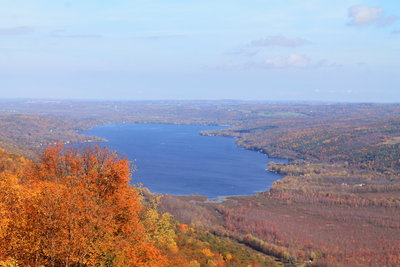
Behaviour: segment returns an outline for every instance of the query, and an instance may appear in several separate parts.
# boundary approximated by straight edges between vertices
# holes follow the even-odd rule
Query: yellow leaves
[[[228,261],[229,261],[233,258],[232,254],[228,253],[225,255],[225,260]]]
[[[142,216],[143,218],[143,223],[146,230],[145,230],[148,235],[152,240],[156,242],[157,246],[164,248],[168,248],[174,251],[177,249],[175,241],[176,236],[174,231],[172,227],[172,216],[167,213],[161,215],[157,212],[155,208],[147,208]]]
[[[337,137],[334,137],[324,140],[322,143],[326,144],[329,143],[337,142],[338,141],[340,137],[339,136],[335,136]]]
[[[174,245],[170,245],[168,248],[168,251],[174,254],[178,253],[179,252],[179,248],[175,243]]]
[[[22,266],[18,264],[18,261],[12,258],[8,258],[4,260],[0,260],[0,266],[5,267],[17,267]]]
[[[195,260],[192,260],[191,262],[190,260],[189,267],[200,267],[201,266],[199,262]]]
[[[213,257],[214,255],[214,254],[210,249],[206,248],[205,248],[200,251],[207,257]]]

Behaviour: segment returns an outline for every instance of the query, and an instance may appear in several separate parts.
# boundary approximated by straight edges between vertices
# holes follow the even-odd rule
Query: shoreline
[[[183,194],[159,193],[151,192],[149,188],[145,187],[150,193],[160,195],[170,195],[176,197],[193,197],[197,196],[207,198],[202,202],[211,203],[221,203],[227,200],[232,197],[251,196],[255,196],[259,194],[267,192],[272,188],[272,184],[267,190],[259,190],[255,191],[251,194],[244,194],[226,195],[211,197],[205,195],[189,194],[181,195]],[[83,132],[89,131],[97,127],[101,127],[109,125],[126,124],[143,124],[166,125],[180,125],[203,126],[212,126],[225,127],[222,129],[228,129],[233,126],[226,125],[208,124],[201,124],[179,123],[171,123],[147,122],[128,122],[124,122],[108,123],[93,126],[87,130],[80,131],[75,133],[80,135],[87,136]],[[266,153],[263,149],[255,148],[247,148],[238,144],[236,137],[227,135],[226,136],[218,135],[213,135],[203,134],[203,132],[208,130],[201,130],[197,133],[202,136],[225,137],[232,138],[236,147],[241,148],[248,151],[257,152],[264,155],[273,162],[279,162],[290,163],[289,159],[269,157],[268,153]],[[266,165],[265,172],[281,176],[282,177],[273,182],[286,178],[286,175],[281,173],[272,171],[268,169],[269,161],[263,163]],[[103,140],[95,141],[80,142],[86,144],[99,142],[100,143],[106,143],[110,141],[105,138],[96,136],[89,136],[101,139]],[[220,128],[215,131],[221,130]]]

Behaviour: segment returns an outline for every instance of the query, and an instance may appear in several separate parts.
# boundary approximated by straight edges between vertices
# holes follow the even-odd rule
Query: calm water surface
[[[120,156],[124,156],[135,163],[137,170],[133,176],[132,183],[141,183],[153,192],[180,195],[198,194],[207,196],[211,198],[225,196],[253,194],[254,192],[267,190],[275,180],[279,179],[283,176],[266,171],[267,161],[285,161],[280,159],[270,159],[265,155],[257,152],[246,150],[235,145],[233,138],[202,136],[198,133],[203,130],[221,129],[223,127],[198,125],[143,124],[110,124],[97,127],[81,133],[88,135],[106,138],[108,142],[102,144],[118,152]]]

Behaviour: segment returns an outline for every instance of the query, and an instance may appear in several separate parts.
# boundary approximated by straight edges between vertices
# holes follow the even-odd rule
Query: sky
[[[363,1],[359,0],[201,0],[72,0],[68,1],[48,0],[0,0],[0,98],[36,98],[121,100],[196,99],[227,99],[283,101],[372,102],[400,102],[400,2],[396,0]]]

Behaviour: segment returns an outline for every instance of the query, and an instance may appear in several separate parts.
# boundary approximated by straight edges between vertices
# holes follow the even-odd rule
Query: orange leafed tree
[[[62,266],[164,266],[168,265],[167,260],[146,233],[140,218],[143,208],[136,190],[129,186],[130,176],[129,161],[118,158],[116,154],[98,147],[87,149],[81,152],[72,148],[65,149],[61,144],[45,150],[39,162],[21,162],[18,168],[0,171],[0,256],[12,258],[30,265]]]

